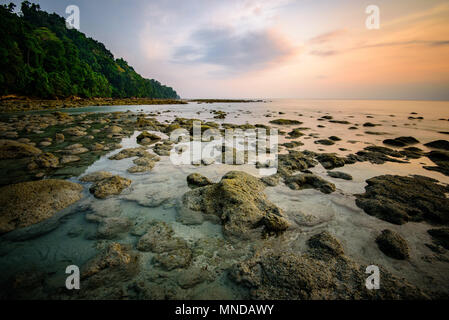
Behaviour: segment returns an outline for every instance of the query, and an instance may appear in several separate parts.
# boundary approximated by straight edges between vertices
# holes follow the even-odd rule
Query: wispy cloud
[[[192,45],[177,47],[172,57],[173,61],[179,63],[200,63],[218,65],[230,72],[243,72],[265,67],[272,64],[285,59],[294,54],[296,50],[292,45],[273,30],[264,30],[252,31],[242,34],[237,32],[232,28],[216,28],[212,29],[201,29],[194,32],[190,37],[188,43],[192,43]]]
[[[322,44],[327,43],[336,39],[347,33],[347,29],[339,29],[333,31],[322,34],[319,35],[312,38],[307,41],[311,44]]]

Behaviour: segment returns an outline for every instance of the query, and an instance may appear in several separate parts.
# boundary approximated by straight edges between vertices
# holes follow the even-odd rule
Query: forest
[[[65,19],[55,13],[50,14],[41,10],[39,5],[26,1],[21,4],[20,12],[16,12],[15,4],[0,5],[0,66],[0,96],[13,94],[46,99],[66,98],[72,96],[87,98],[101,97],[124,98],[132,97],[162,99],[170,98],[175,99],[180,98],[173,88],[163,85],[156,80],[143,78],[123,58],[115,59],[112,53],[101,43],[89,37],[77,30],[67,28]]]

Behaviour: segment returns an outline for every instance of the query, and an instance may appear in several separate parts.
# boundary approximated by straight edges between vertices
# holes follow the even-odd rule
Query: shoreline
[[[124,105],[157,105],[180,104],[187,104],[187,100],[177,99],[162,99],[140,98],[81,98],[75,97],[63,99],[40,99],[27,97],[13,96],[8,96],[0,98],[0,112],[3,113],[23,111],[31,111],[76,108],[91,106],[101,106]]]

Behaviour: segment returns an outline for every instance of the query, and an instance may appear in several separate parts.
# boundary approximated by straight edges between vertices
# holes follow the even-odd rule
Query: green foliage
[[[66,28],[65,19],[55,14],[50,14],[40,10],[40,6],[26,1],[21,4],[21,12],[18,16],[14,11],[14,4],[0,5],[0,67],[2,71],[0,75],[0,95],[11,94],[19,94],[42,98],[51,98],[77,96],[86,98],[97,97],[109,97],[122,98],[135,97],[158,98],[179,98],[177,94],[172,88],[162,85],[156,80],[142,78],[124,59],[115,59],[111,52],[101,43],[76,30]]]

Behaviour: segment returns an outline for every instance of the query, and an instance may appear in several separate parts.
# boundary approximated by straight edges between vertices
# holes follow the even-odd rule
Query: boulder
[[[388,229],[386,229],[376,238],[376,242],[380,250],[386,255],[392,258],[402,260],[409,258],[409,248],[406,241],[397,233]]]
[[[189,209],[217,216],[221,218],[225,235],[228,237],[234,237],[248,239],[255,233],[260,235],[259,231],[254,228],[264,225],[266,230],[277,229],[283,229],[288,223],[283,217],[282,210],[269,201],[263,192],[265,185],[258,179],[244,172],[238,171],[232,171],[224,175],[219,183],[197,188],[185,193],[182,200],[183,205]],[[279,216],[279,219],[269,217],[273,215]]]
[[[386,175],[382,175],[366,180],[367,184],[364,194],[356,194],[356,204],[367,213],[389,222],[397,224],[403,224],[409,221],[421,221],[425,220],[431,222],[445,224],[449,224],[449,200],[445,195],[449,191],[449,187],[440,185],[437,180],[419,175],[408,176]]]
[[[96,198],[103,199],[109,196],[114,195],[118,195],[133,182],[128,179],[115,175],[113,176],[105,179],[100,180],[96,182],[91,186],[89,190]]]
[[[44,180],[20,183],[6,186],[0,189],[0,234],[41,222],[53,216],[57,211],[61,210],[82,198],[82,186],[78,184],[63,180],[49,179]]]

